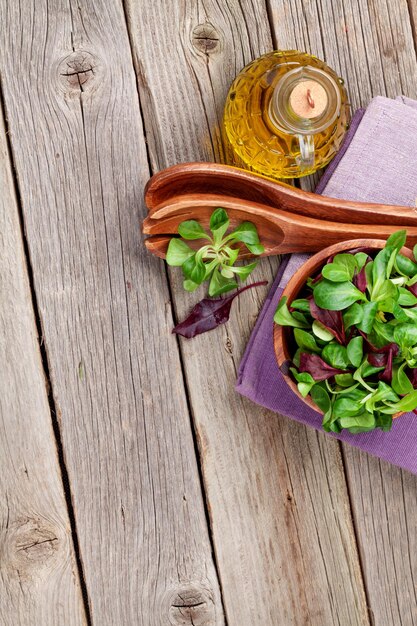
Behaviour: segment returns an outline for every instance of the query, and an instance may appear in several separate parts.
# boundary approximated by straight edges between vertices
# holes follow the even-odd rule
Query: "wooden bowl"
[[[281,297],[286,296],[288,305],[297,298],[306,281],[309,276],[314,276],[330,256],[357,248],[382,249],[387,241],[374,239],[358,239],[338,243],[325,248],[307,260],[295,273],[289,281],[284,290]],[[284,364],[292,359],[291,343],[292,337],[292,328],[288,327],[280,326],[274,323],[274,346],[277,362],[286,382],[294,393],[308,406],[317,412],[322,413],[310,396],[304,398],[299,392],[296,384],[289,374],[285,372]],[[402,248],[401,253],[414,261],[412,250],[408,248]],[[398,417],[402,413],[398,413],[392,417]]]

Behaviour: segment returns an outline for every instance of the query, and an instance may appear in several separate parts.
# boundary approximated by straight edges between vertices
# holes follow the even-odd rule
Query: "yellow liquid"
[[[311,55],[295,51],[275,51],[261,57],[245,67],[232,84],[227,97],[223,121],[223,136],[226,158],[230,164],[245,168],[274,179],[293,178],[310,174],[325,166],[338,151],[350,121],[350,113],[346,90],[343,86],[343,80],[322,61]],[[334,122],[322,132],[314,134],[315,156],[314,165],[308,168],[300,166],[300,147],[298,137],[280,130],[271,120],[269,111],[271,98],[278,81],[289,71],[305,65],[323,70],[332,77],[339,87],[341,99],[340,113]]]

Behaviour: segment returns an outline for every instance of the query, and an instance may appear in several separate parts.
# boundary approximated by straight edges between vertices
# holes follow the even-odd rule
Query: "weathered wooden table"
[[[205,0],[122,0],[35,1],[1,0],[0,70],[3,108],[0,138],[0,407],[1,411],[0,500],[0,624],[7,626],[53,626],[84,624],[99,626],[221,625],[408,626],[417,623],[417,478],[248,402],[234,392],[236,369],[266,291],[249,291],[242,296],[226,326],[191,341],[178,341],[170,332],[175,318],[182,318],[198,297],[183,293],[179,271],[170,271],[144,251],[138,226],[144,216],[143,189],[150,173],[179,161],[223,159],[219,128],[227,86],[247,62],[272,48],[298,48],[318,54],[345,77],[354,109],[377,94],[417,96],[417,74],[414,21],[417,17],[416,0],[344,0]],[[278,266],[278,258],[262,261],[255,276],[271,280]]]

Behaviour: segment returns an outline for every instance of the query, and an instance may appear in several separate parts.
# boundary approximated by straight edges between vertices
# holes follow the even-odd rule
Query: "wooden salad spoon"
[[[328,220],[302,216],[249,201],[244,201],[224,196],[221,205],[228,211],[232,229],[243,221],[251,221],[256,225],[261,243],[265,246],[264,256],[293,252],[312,252],[342,241],[360,238],[368,238],[383,239],[401,228],[401,224],[346,224]],[[178,233],[178,224],[186,220],[197,219],[208,230],[211,213],[218,206],[218,196],[214,199],[209,196],[188,194],[177,200],[154,209],[151,214],[143,223],[143,233],[150,236],[145,242],[146,247],[155,255],[164,258],[170,238]],[[409,246],[417,243],[417,221],[414,226],[407,229]],[[188,241],[190,246],[199,249],[204,240]],[[242,245],[241,258],[248,258],[252,256]]]
[[[145,200],[149,210],[149,216],[153,217],[156,210],[165,205],[172,206],[176,201],[183,202],[185,196],[190,196],[190,207],[195,194],[200,201],[201,196],[216,196],[219,203],[223,196],[235,199],[237,209],[240,201],[253,203],[299,215],[349,224],[373,224],[377,225],[390,224],[403,227],[417,225],[417,208],[371,203],[365,203],[336,199],[300,190],[285,183],[279,183],[245,170],[230,166],[214,163],[196,162],[176,165],[155,174],[149,181],[145,190]]]

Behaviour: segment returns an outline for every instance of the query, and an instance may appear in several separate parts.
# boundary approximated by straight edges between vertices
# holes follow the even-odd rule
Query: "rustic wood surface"
[[[0,382],[2,438],[0,623],[28,626],[87,623],[99,626],[221,625],[404,626],[417,625],[417,478],[303,426],[259,408],[233,392],[238,364],[267,289],[248,290],[235,306],[229,323],[211,334],[180,342],[170,334],[174,319],[182,318],[203,292],[184,294],[178,270],[166,272],[163,264],[145,251],[138,229],[144,215],[143,190],[149,174],[180,161],[223,160],[219,125],[225,96],[232,79],[246,63],[274,47],[300,48],[323,57],[345,77],[354,108],[378,94],[417,96],[417,67],[413,36],[414,1],[399,0],[391,5],[383,0],[316,1],[252,0],[154,2],[150,0],[42,2],[14,3],[0,0],[0,75],[11,153],[7,155],[5,130],[1,128],[0,182],[4,180],[0,219],[0,289],[1,355],[9,367]],[[15,169],[34,302],[28,289],[22,240],[10,171]],[[25,534],[24,518],[33,521],[28,530],[35,543],[22,558],[10,528]],[[253,278],[273,279],[280,259],[262,261]],[[32,306],[42,328],[43,365],[37,345]],[[48,406],[44,379],[52,390]]]
[[[92,623],[96,624],[157,626],[168,623],[223,623],[223,612],[212,554],[176,340],[171,334],[172,316],[164,269],[146,252],[139,238],[139,225],[144,216],[143,189],[149,174],[127,29],[120,3],[88,2],[25,3],[21,12],[17,3],[4,3],[1,24],[12,23],[14,28],[1,33],[3,91],[22,202],[22,207],[56,410],[60,422]]]
[[[75,560],[73,541],[63,487],[47,394],[47,382],[44,376],[20,227],[18,208],[7,146],[3,116],[0,111],[0,361],[1,365],[0,386],[0,622],[3,626],[14,624],[44,624],[50,626],[64,623],[72,626],[85,624],[83,603]]]

